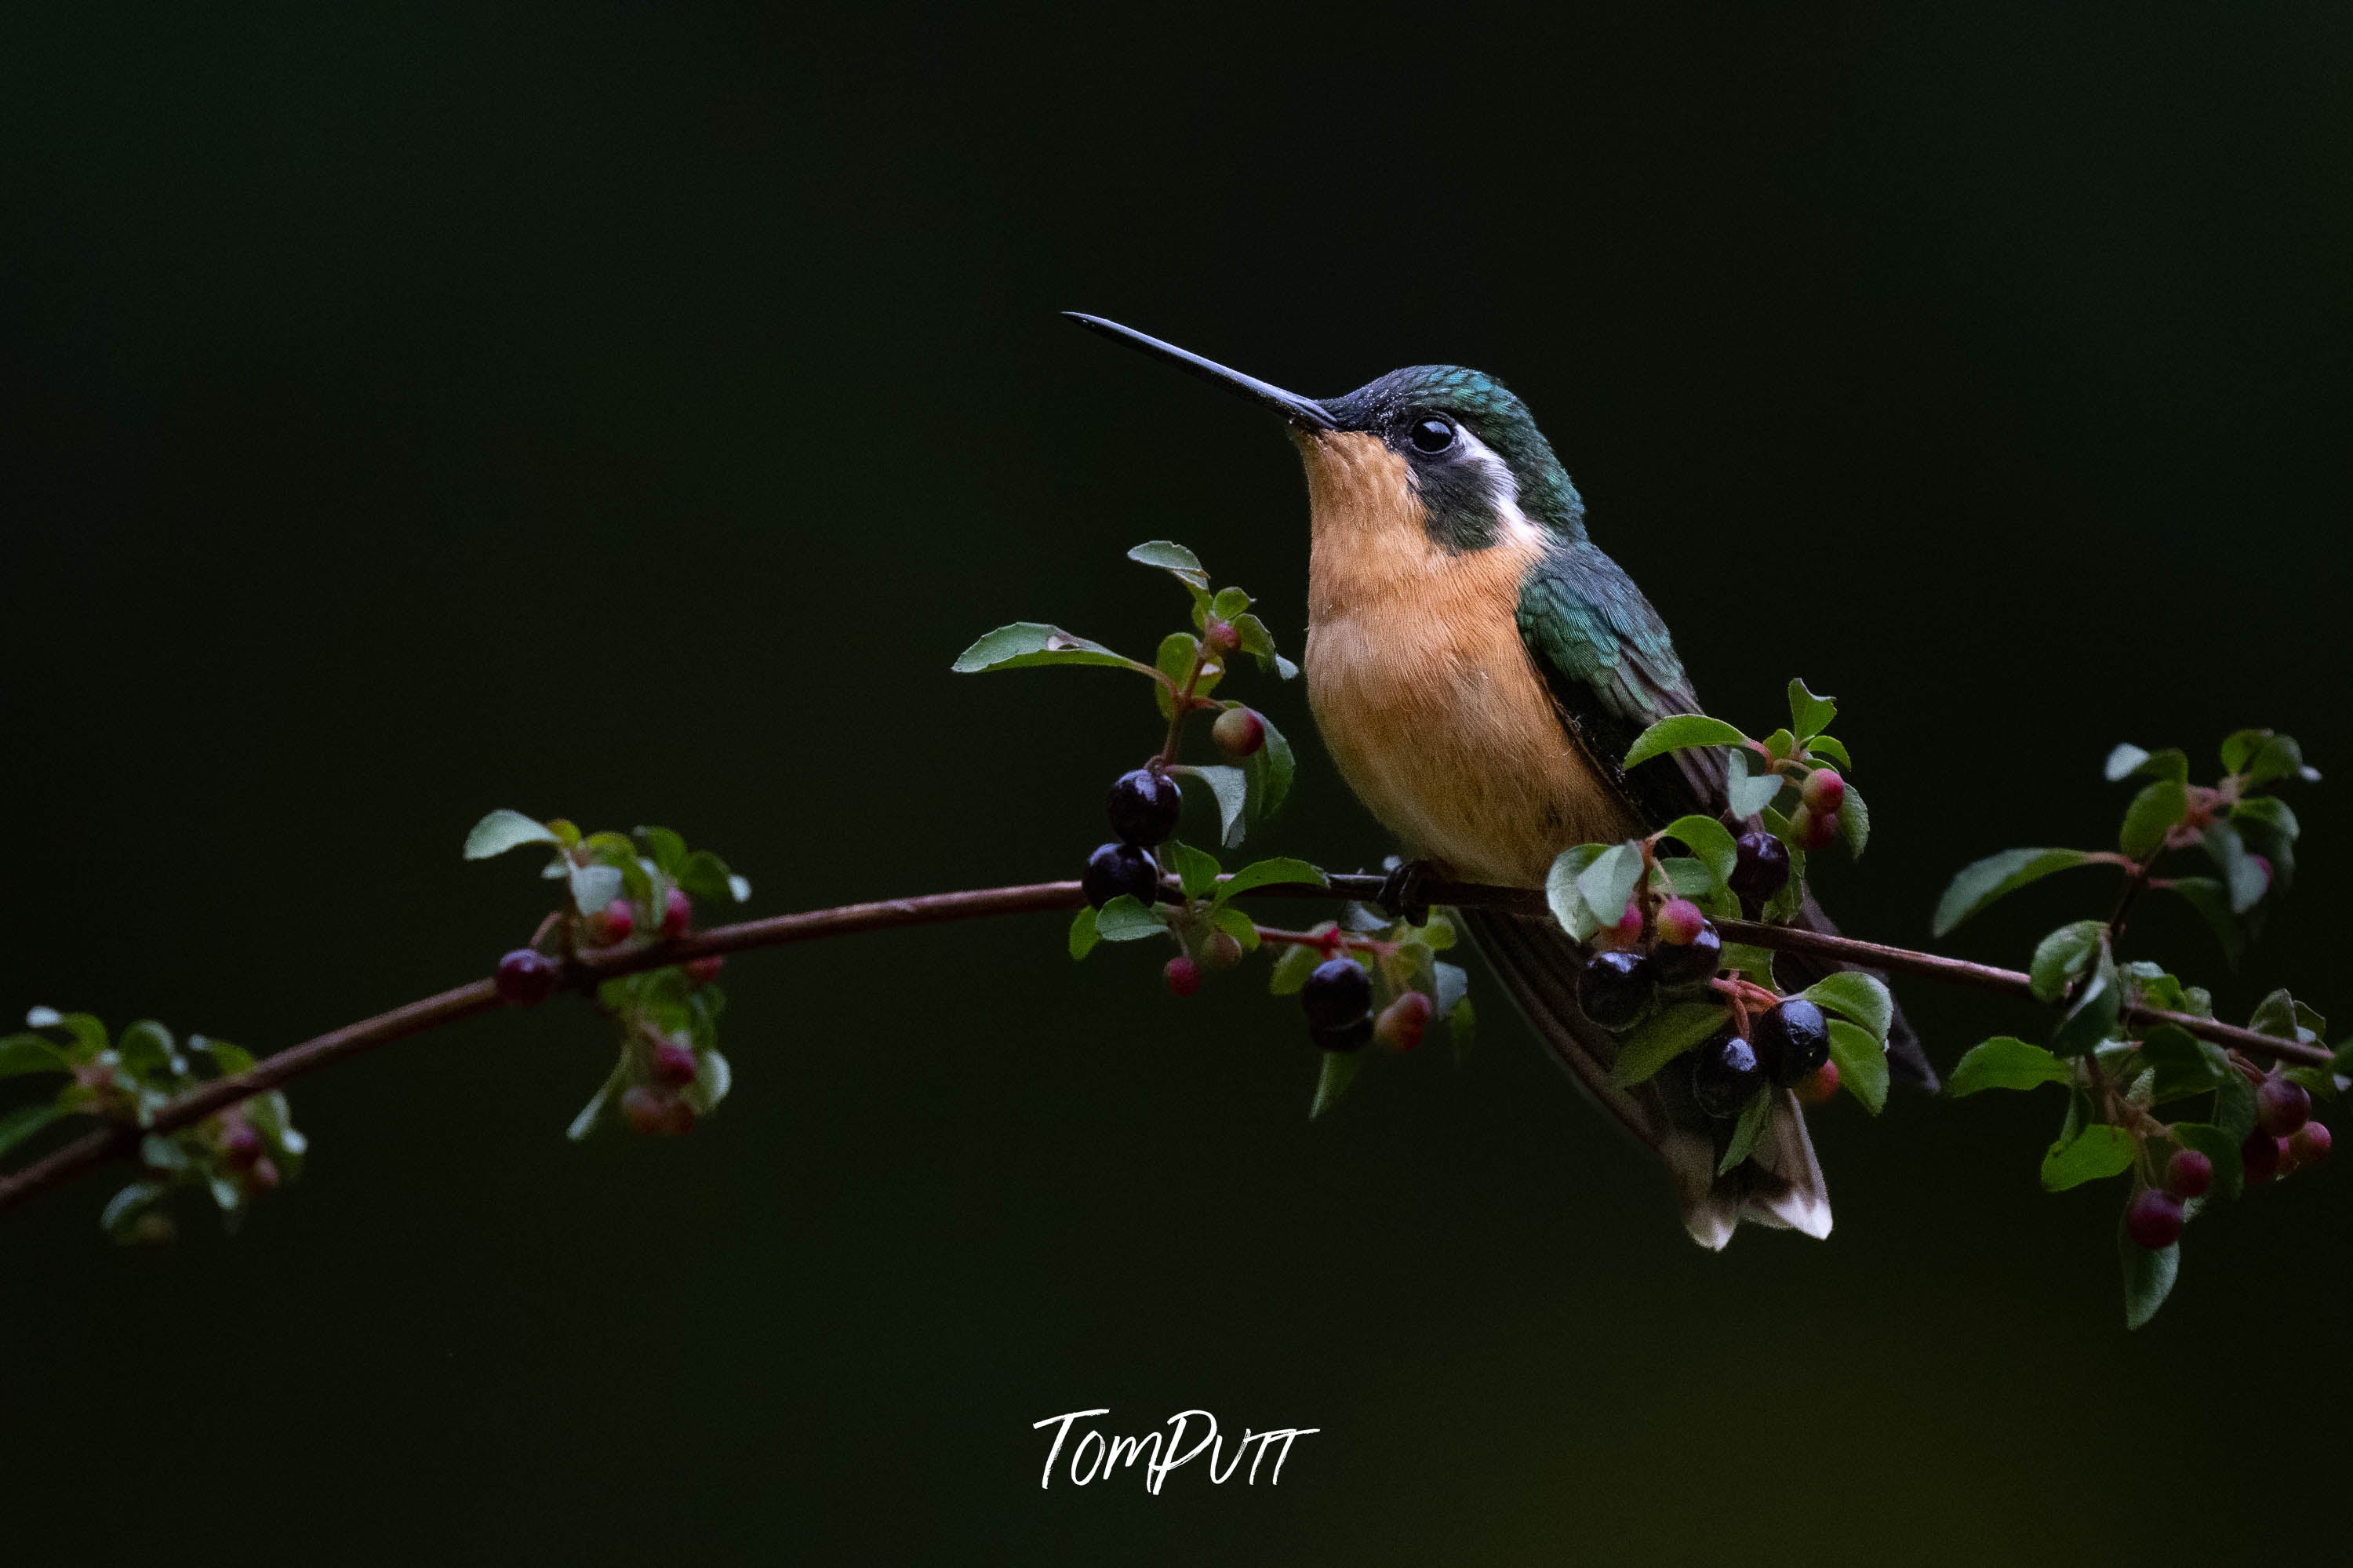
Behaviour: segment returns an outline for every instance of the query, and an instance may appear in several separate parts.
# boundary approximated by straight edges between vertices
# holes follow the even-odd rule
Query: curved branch
[[[366,1050],[499,1009],[503,1003],[487,978],[454,988],[315,1037],[260,1061],[248,1071],[205,1084],[160,1107],[148,1128],[111,1123],[95,1128],[0,1180],[1,1213],[136,1147],[142,1135],[174,1131],[322,1066]],[[1076,910],[1085,903],[1079,882],[1065,881],[958,891],[836,906],[714,927],[669,941],[590,951],[565,964],[568,988],[588,991],[604,980],[707,957],[849,934],[1012,914]],[[1777,950],[1807,952],[1864,968],[1927,978],[2033,999],[2030,978],[2021,972],[1837,936],[1742,920],[1716,922],[1727,939]],[[2321,1066],[2333,1063],[2331,1052],[2211,1020],[2154,1008],[2135,1008],[2126,1015],[2140,1022],[2167,1023],[2253,1054]],[[1430,904],[1492,907],[1549,917],[1540,891],[1432,880],[1419,889]],[[1376,875],[1333,874],[1327,887],[1303,884],[1261,886],[1242,897],[1376,901],[1388,879]]]

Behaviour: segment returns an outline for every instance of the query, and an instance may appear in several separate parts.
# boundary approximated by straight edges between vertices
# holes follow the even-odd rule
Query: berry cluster
[[[1124,772],[1112,786],[1106,807],[1115,839],[1100,846],[1089,855],[1081,885],[1089,904],[1098,910],[1122,895],[1148,906],[1156,898],[1161,874],[1150,852],[1172,837],[1181,814],[1182,796],[1177,781],[1155,766]]]

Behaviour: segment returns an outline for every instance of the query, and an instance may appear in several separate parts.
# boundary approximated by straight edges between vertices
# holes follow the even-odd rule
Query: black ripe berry
[[[1788,852],[1777,837],[1760,830],[1741,834],[1736,842],[1736,862],[1727,884],[1752,918],[1788,883],[1790,870]]]
[[[1754,1047],[1767,1074],[1778,1085],[1792,1087],[1807,1079],[1829,1059],[1830,1043],[1827,1021],[1820,1008],[1810,1001],[1793,997],[1785,1000],[1756,1019],[1752,1031]]]
[[[2157,1250],[2171,1245],[2180,1237],[2185,1217],[2181,1201],[2163,1191],[2148,1187],[2138,1192],[2131,1201],[2126,1214],[2126,1230],[2132,1242],[2144,1248]]]
[[[1723,938],[1712,922],[1703,921],[1694,938],[1679,945],[1662,940],[1651,953],[1651,963],[1658,982],[1666,985],[1692,984],[1712,979],[1722,965]]]
[[[1144,768],[1123,774],[1113,784],[1108,799],[1108,814],[1115,833],[1127,843],[1149,848],[1164,842],[1176,830],[1181,810],[1181,791],[1176,779]]]
[[[1301,999],[1312,1030],[1320,1032],[1348,1029],[1360,1021],[1367,1021],[1372,993],[1370,979],[1366,970],[1351,959],[1341,957],[1326,960],[1311,972],[1301,991]],[[1355,1045],[1338,1046],[1326,1044],[1326,1049],[1353,1049],[1364,1043],[1360,1038]],[[1319,1033],[1318,1044],[1324,1044]]]
[[[1699,1046],[1694,1054],[1692,1086],[1694,1097],[1702,1109],[1711,1117],[1723,1118],[1737,1115],[1766,1077],[1751,1044],[1734,1033],[1723,1034]]]
[[[1577,990],[1579,1006],[1588,1019],[1607,1031],[1619,1032],[1630,1028],[1650,1007],[1657,982],[1651,960],[1638,953],[1615,949],[1592,956],[1580,969]]]
[[[531,1006],[545,1001],[557,990],[561,971],[555,960],[532,948],[511,950],[501,958],[496,969],[495,985],[500,999],[512,1005]]]
[[[1098,847],[1090,856],[1082,881],[1082,891],[1090,905],[1099,909],[1115,897],[1124,894],[1148,905],[1155,899],[1158,885],[1156,869],[1145,852],[1128,842],[1108,842]]]
[[[2256,1096],[2257,1118],[2260,1128],[2276,1137],[2288,1137],[2307,1121],[2310,1110],[2310,1095],[2302,1086],[2285,1078],[2270,1077],[2259,1086]]]
[[[2259,1129],[2249,1136],[2242,1145],[2241,1155],[2246,1183],[2253,1184],[2270,1179],[2276,1173],[2281,1160],[2281,1140]]]

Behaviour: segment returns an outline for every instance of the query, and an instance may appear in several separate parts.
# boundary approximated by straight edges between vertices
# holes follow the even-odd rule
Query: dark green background
[[[2295,731],[2333,780],[2306,804],[2307,889],[2241,976],[2169,912],[2141,929],[2239,1014],[2277,982],[2351,1010],[2322,886],[2344,875],[2346,456],[2353,175],[2343,9],[2143,5],[1605,11],[1545,26],[1434,6],[1309,21],[1155,10],[1134,26],[833,16],[290,6],[218,18],[72,6],[16,13],[0,41],[7,236],[0,256],[0,598],[10,841],[0,1001],[153,1015],[269,1049],[481,970],[543,907],[528,864],[459,863],[463,830],[488,807],[675,825],[749,873],[760,911],[1071,873],[1101,832],[1101,789],[1152,744],[1142,684],[1100,671],[951,677],[955,652],[1000,620],[1043,617],[1141,651],[1182,613],[1181,595],[1120,552],[1169,535],[1252,591],[1294,651],[1303,626],[1304,511],[1293,458],[1264,417],[1054,320],[1098,310],[1317,395],[1428,358],[1494,369],[1530,399],[1589,500],[1594,530],[1660,604],[1711,706],[1768,726],[1792,673],[1837,695],[1877,823],[1870,859],[1823,879],[1851,928],[1915,942],[1952,867],[2013,842],[2100,842],[2123,803],[2096,768],[2115,739],[2211,747],[2244,723]],[[733,964],[734,1098],[685,1143],[562,1140],[609,1056],[598,1022],[573,1005],[410,1042],[297,1086],[313,1168],[232,1243],[195,1211],[176,1250],[118,1252],[92,1224],[108,1187],[89,1180],[0,1225],[9,1546],[192,1560],[1602,1562],[2225,1560],[2334,1534],[2348,1178],[2305,1177],[2196,1228],[2177,1298],[2146,1333],[2120,1328],[2109,1188],[2044,1197],[2033,1172],[2059,1107],[2019,1096],[1817,1118],[1840,1220],[1828,1245],[1747,1232],[1720,1257],[1682,1238],[1659,1171],[1605,1131],[1480,975],[1491,1031],[1463,1074],[1424,1057],[1377,1063],[1338,1117],[1306,1123],[1314,1056],[1252,972],[1175,1003],[1138,948],[1070,966],[1053,918],[874,936]],[[1100,1404],[1135,1434],[1191,1405],[1240,1426],[1308,1425],[1280,1485],[1038,1487],[1039,1417]],[[1353,868],[1388,848],[1316,749],[1300,691],[1246,681],[1302,746],[1301,789],[1268,845]],[[2108,895],[2091,876],[2039,889],[1955,944],[2003,962]],[[1915,983],[1905,991],[1938,1060],[2032,1014]]]

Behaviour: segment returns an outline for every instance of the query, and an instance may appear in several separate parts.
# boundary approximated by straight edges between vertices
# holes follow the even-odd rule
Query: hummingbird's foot
[[[1430,906],[1425,889],[1436,874],[1431,863],[1419,859],[1392,865],[1375,901],[1377,906],[1391,918],[1405,920],[1416,926],[1426,925],[1430,917]]]

